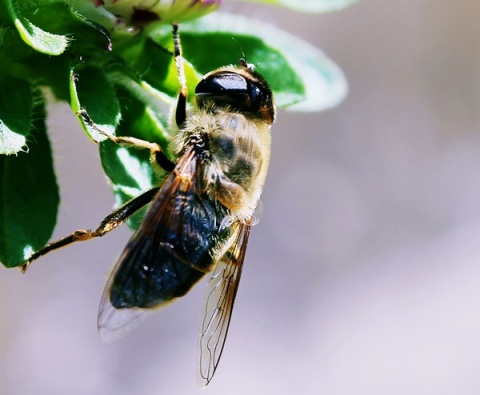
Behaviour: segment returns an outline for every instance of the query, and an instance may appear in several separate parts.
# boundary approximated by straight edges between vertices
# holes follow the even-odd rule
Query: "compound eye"
[[[197,104],[200,109],[205,108],[212,109],[216,107],[240,112],[264,119],[268,122],[273,123],[275,112],[270,90],[267,84],[258,79],[253,73],[250,79],[238,72],[219,70],[208,75],[197,84],[195,91],[195,95]]]
[[[244,77],[235,73],[224,72],[224,73],[213,75],[199,82],[195,90],[195,94],[220,95],[224,95],[231,94],[235,95],[240,94],[248,94],[248,83]]]

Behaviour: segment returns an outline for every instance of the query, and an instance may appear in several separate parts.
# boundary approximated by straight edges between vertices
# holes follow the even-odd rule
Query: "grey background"
[[[294,114],[281,111],[274,129],[271,168],[263,198],[264,206],[262,222],[253,230],[226,349],[216,376],[204,394],[479,394],[480,388],[480,134],[480,2],[476,0],[436,0],[398,1],[364,0],[342,12],[315,16],[241,5],[226,8],[270,22],[300,36],[324,50],[347,73],[351,94],[338,108],[318,114]],[[0,394],[92,395],[97,394],[197,394],[195,375],[196,344],[204,287],[201,283],[188,296],[159,312],[128,336],[112,344],[102,344],[96,331],[97,307],[108,271],[130,235],[125,227],[101,239],[74,246],[43,258],[24,277],[16,270],[0,270]],[[53,104],[49,123],[63,200],[55,239],[78,228],[95,226],[112,208],[113,199],[99,165],[97,148],[84,137],[66,105]]]

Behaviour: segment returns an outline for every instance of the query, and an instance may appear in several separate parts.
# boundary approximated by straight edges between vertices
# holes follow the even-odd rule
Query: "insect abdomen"
[[[110,301],[114,308],[124,308],[137,307],[146,308],[158,306],[175,298],[182,296],[190,290],[192,286],[210,270],[215,262],[214,252],[229,238],[230,230],[219,226],[225,216],[225,210],[205,196],[200,197],[189,189],[178,188],[176,193],[168,203],[172,211],[161,210],[158,206],[165,204],[162,193],[169,185],[170,179],[167,179],[159,194],[159,198],[155,201],[147,214],[146,221],[152,221],[153,225],[149,228],[156,230],[155,237],[132,238],[124,253],[123,261],[131,263],[120,266],[115,274],[110,293]],[[160,213],[160,217],[156,217],[154,213]]]

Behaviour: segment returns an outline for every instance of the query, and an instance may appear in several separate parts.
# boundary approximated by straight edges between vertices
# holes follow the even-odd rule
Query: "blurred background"
[[[476,0],[435,0],[399,1],[365,0],[340,12],[323,15],[299,14],[286,10],[237,4],[223,7],[279,26],[324,50],[344,71],[350,83],[350,96],[337,108],[317,114],[279,113],[274,129],[271,167],[263,197],[264,209],[261,223],[253,229],[227,343],[218,372],[204,394],[323,394],[327,395],[376,394],[480,394],[480,77],[480,2]],[[33,265],[25,276],[14,270],[0,270],[0,393],[6,395],[197,394],[195,370],[197,339],[205,282],[198,285],[189,295],[157,313],[133,333],[112,344],[102,344],[95,328],[98,304],[108,272],[130,236],[126,226],[98,240],[79,244],[52,254]],[[54,239],[81,227],[94,227],[112,209],[113,197],[99,164],[97,148],[85,138],[68,107],[58,103],[50,105],[52,142],[63,202]]]

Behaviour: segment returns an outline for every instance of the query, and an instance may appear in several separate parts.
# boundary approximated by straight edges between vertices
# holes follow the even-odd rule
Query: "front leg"
[[[133,214],[150,202],[161,188],[155,187],[135,198],[129,201],[106,217],[95,230],[78,230],[59,240],[50,243],[41,249],[33,253],[20,267],[23,273],[26,271],[28,267],[33,261],[50,252],[71,244],[78,241],[88,240],[93,238],[100,237],[121,225]]]
[[[125,136],[116,136],[102,129],[93,121],[85,110],[82,110],[77,113],[77,116],[81,117],[84,123],[113,142],[119,145],[135,148],[148,149],[152,158],[165,170],[171,172],[176,164],[169,160],[159,145],[151,142],[133,137]]]
[[[178,24],[173,24],[174,57],[177,69],[178,78],[180,85],[180,90],[177,102],[177,105],[175,113],[175,121],[178,128],[180,128],[185,123],[187,115],[186,114],[186,108],[188,91],[187,86],[184,65],[181,45],[180,38],[178,31]]]

